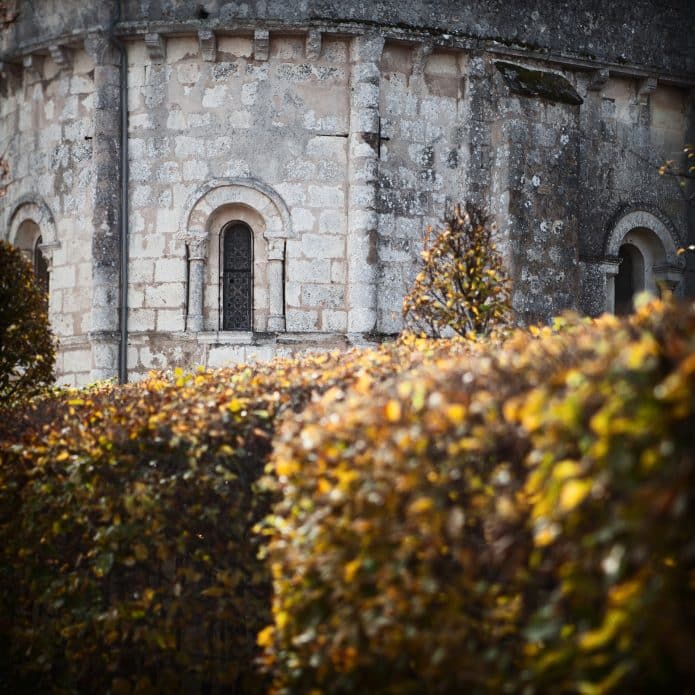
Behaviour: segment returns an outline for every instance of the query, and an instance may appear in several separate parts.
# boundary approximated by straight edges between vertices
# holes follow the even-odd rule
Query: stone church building
[[[418,268],[424,226],[438,221],[453,203],[470,200],[485,206],[498,225],[498,242],[513,280],[513,300],[519,322],[541,321],[569,307],[590,314],[628,311],[633,293],[666,285],[678,295],[695,295],[695,267],[676,249],[695,240],[695,219],[674,179],[657,175],[663,161],[682,158],[683,143],[695,141],[695,15],[691,0],[375,0],[371,2],[336,0],[11,0],[3,4],[12,20],[0,33],[0,154],[9,165],[5,196],[0,199],[0,235],[26,250],[50,290],[49,317],[59,341],[59,381],[78,385],[103,377],[137,378],[152,368],[209,365],[364,343],[401,330],[401,302]]]

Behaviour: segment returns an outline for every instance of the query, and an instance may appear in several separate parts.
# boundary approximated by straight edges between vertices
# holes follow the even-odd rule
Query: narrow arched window
[[[634,296],[644,289],[645,281],[645,265],[644,258],[638,248],[632,244],[623,244],[619,251],[620,264],[618,273],[615,280],[615,314],[620,315],[626,315],[632,312]]]
[[[48,264],[44,255],[40,247],[42,243],[42,237],[38,236],[34,246],[33,265],[37,284],[47,298],[49,290],[49,273]]]
[[[223,293],[222,329],[232,331],[252,331],[253,283],[253,241],[251,229],[243,222],[232,222],[223,229],[222,236],[222,279]]]

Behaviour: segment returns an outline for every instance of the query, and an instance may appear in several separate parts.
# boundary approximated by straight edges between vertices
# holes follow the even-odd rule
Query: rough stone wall
[[[263,181],[278,192],[290,210],[295,237],[287,241],[285,271],[286,331],[308,332],[346,331],[346,198],[349,73],[348,43],[342,39],[324,39],[319,54],[308,58],[306,37],[272,36],[267,55],[259,56],[252,37],[219,37],[214,61],[202,61],[196,37],[169,38],[160,64],[153,63],[143,41],[129,43],[129,66],[131,233],[129,299],[131,332],[183,332],[186,295],[186,256],[178,230],[187,199],[199,185],[211,179],[249,177]],[[214,233],[209,240],[204,294],[205,330],[218,330],[219,282],[218,236]],[[258,261],[254,269],[254,304],[263,307],[267,290],[266,265]],[[266,315],[255,312],[255,330],[265,331]],[[145,367],[156,365],[146,352]],[[262,248],[255,248],[255,258],[263,258]],[[247,221],[257,228],[252,215]],[[237,211],[230,218],[241,218]]]
[[[378,300],[379,332],[396,334],[402,327],[402,302],[417,272],[424,230],[428,224],[437,225],[445,209],[466,197],[463,178],[468,160],[467,140],[470,109],[466,99],[467,56],[461,52],[434,50],[428,45],[408,46],[392,43],[386,45],[381,62],[381,133],[378,188],[379,196],[379,258],[380,266]]]
[[[540,99],[510,93],[499,74],[495,78],[497,98],[496,115],[492,125],[494,195],[490,207],[496,218],[499,229],[500,248],[507,261],[513,284],[512,302],[519,320],[524,323],[544,321],[566,309],[576,307],[578,290],[578,232],[579,116],[580,106],[547,99]]]
[[[484,0],[478,3],[310,0],[301,3],[152,0],[126,0],[115,32],[128,44],[129,162],[129,369],[134,377],[153,367],[208,365],[337,346],[401,329],[401,302],[418,267],[423,231],[457,201],[471,200],[489,208],[499,224],[497,240],[512,272],[519,320],[542,320],[570,305],[593,315],[605,309],[610,282],[605,268],[607,237],[622,213],[636,208],[653,214],[676,243],[693,243],[693,223],[673,181],[656,176],[659,163],[677,156],[694,127],[694,18],[686,0],[597,3]],[[117,4],[64,0],[20,1],[21,19],[0,38],[0,152],[7,152],[13,182],[0,204],[2,235],[13,233],[11,216],[20,204],[35,205],[25,219],[56,228],[51,246],[51,319],[61,341],[58,369],[70,384],[115,375],[118,348],[119,218],[119,60],[107,37]],[[219,334],[219,232],[227,221],[246,220],[254,232],[254,331],[247,334]],[[581,105],[515,92],[496,66],[502,60],[564,78],[583,101]],[[684,274],[691,293],[695,293],[694,273]],[[199,194],[205,199],[193,213],[190,206]]]
[[[453,38],[489,41],[493,45],[512,46],[619,64],[634,63],[669,71],[692,72],[695,68],[693,41],[695,34],[695,17],[690,0],[614,0],[608,3],[591,0],[479,0],[474,3],[451,0],[404,2],[400,0],[378,0],[374,2],[353,2],[345,0],[305,0],[301,2],[205,0],[197,3],[187,0],[125,0],[123,17],[134,22],[200,21],[240,27],[247,23],[251,26],[259,20],[275,26],[300,25],[330,26],[340,23],[359,27],[390,26],[406,31],[443,33]],[[1,51],[11,50],[18,45],[108,24],[115,12],[115,2],[86,2],[80,0],[16,0],[22,13],[20,20],[0,45]],[[200,9],[208,16],[200,20]]]
[[[93,60],[82,49],[71,54],[69,64],[61,66],[49,56],[32,56],[20,67],[7,66],[4,79],[0,83],[0,152],[4,152],[10,166],[11,179],[6,196],[0,199],[0,231],[5,239],[11,233],[10,216],[24,206],[45,202],[55,227],[58,245],[51,249],[50,298],[49,313],[52,327],[60,343],[56,368],[71,383],[87,381],[92,367],[89,342],[91,295],[91,252],[93,195],[92,142],[94,133],[93,118]],[[45,225],[40,229],[45,243],[51,234]]]
[[[668,160],[682,161],[682,148],[687,139],[688,103],[692,101],[692,91],[659,84],[652,90],[641,80],[610,77],[601,89],[590,90],[588,80],[583,79],[579,86],[585,101],[580,110],[581,129],[580,150],[579,208],[580,214],[579,254],[585,263],[586,278],[583,283],[580,306],[587,313],[596,315],[605,309],[605,276],[590,267],[590,261],[602,257],[607,236],[611,227],[622,212],[634,207],[651,210],[667,217],[678,243],[685,244],[688,238],[687,210],[672,178],[658,177],[658,166]],[[693,272],[687,272],[685,278],[688,293],[692,293],[695,288]]]

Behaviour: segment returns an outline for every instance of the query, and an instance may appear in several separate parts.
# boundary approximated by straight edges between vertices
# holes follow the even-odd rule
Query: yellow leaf
[[[560,493],[559,504],[562,511],[568,512],[574,509],[584,500],[591,490],[593,484],[588,480],[578,480],[574,479],[568,481],[563,485]]]
[[[570,460],[564,460],[556,463],[552,471],[552,476],[558,481],[577,476],[579,472],[579,465],[576,461]]]
[[[353,581],[355,576],[361,565],[361,561],[358,557],[345,565],[344,570],[344,580],[349,583]]]
[[[69,453],[66,451],[62,451],[55,458],[56,462],[61,462],[67,460],[69,457]]]
[[[426,497],[421,497],[416,500],[409,506],[408,513],[411,514],[418,514],[426,512],[430,510],[434,506],[433,499]]]
[[[385,413],[386,419],[390,422],[396,422],[400,419],[402,410],[400,402],[395,400],[389,400],[385,408]]]
[[[614,610],[608,613],[602,627],[583,633],[579,638],[579,647],[584,651],[592,651],[603,646],[612,639],[620,627],[625,621],[627,617],[626,612]]]
[[[460,404],[450,404],[446,410],[447,417],[452,424],[458,425],[462,423],[465,419],[466,413],[466,409],[464,405]]]
[[[290,476],[298,472],[300,469],[299,465],[296,461],[288,459],[281,459],[276,463],[275,468],[277,475],[282,476]]]
[[[273,641],[275,628],[271,625],[261,630],[257,636],[257,642],[258,646],[265,648],[271,646]]]

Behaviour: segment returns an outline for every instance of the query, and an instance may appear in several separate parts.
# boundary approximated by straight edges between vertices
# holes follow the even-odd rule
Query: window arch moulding
[[[220,330],[220,306],[219,247],[220,231],[231,222],[244,222],[252,229],[254,240],[254,270],[263,271],[254,273],[254,331],[280,332],[285,330],[284,283],[285,241],[295,237],[288,208],[281,196],[271,187],[256,178],[226,178],[212,180],[197,188],[188,198],[180,224],[178,236],[186,243],[189,265],[186,327],[188,331]]]
[[[637,248],[644,259],[644,288],[656,294],[660,285],[665,285],[677,296],[682,296],[684,288],[683,278],[685,269],[685,262],[677,253],[679,242],[671,223],[658,212],[639,207],[635,207],[622,212],[611,226],[607,235],[604,250],[604,256],[600,264],[606,279],[606,311],[615,312],[615,280],[619,270],[621,245],[630,244]]]
[[[39,248],[47,263],[49,273],[52,268],[54,251],[60,247],[54,218],[47,204],[39,196],[27,195],[19,198],[11,209],[7,219],[6,228],[8,241],[26,253],[28,259],[32,260],[36,237],[40,236],[42,240]],[[31,223],[38,228],[31,233],[26,233]]]

